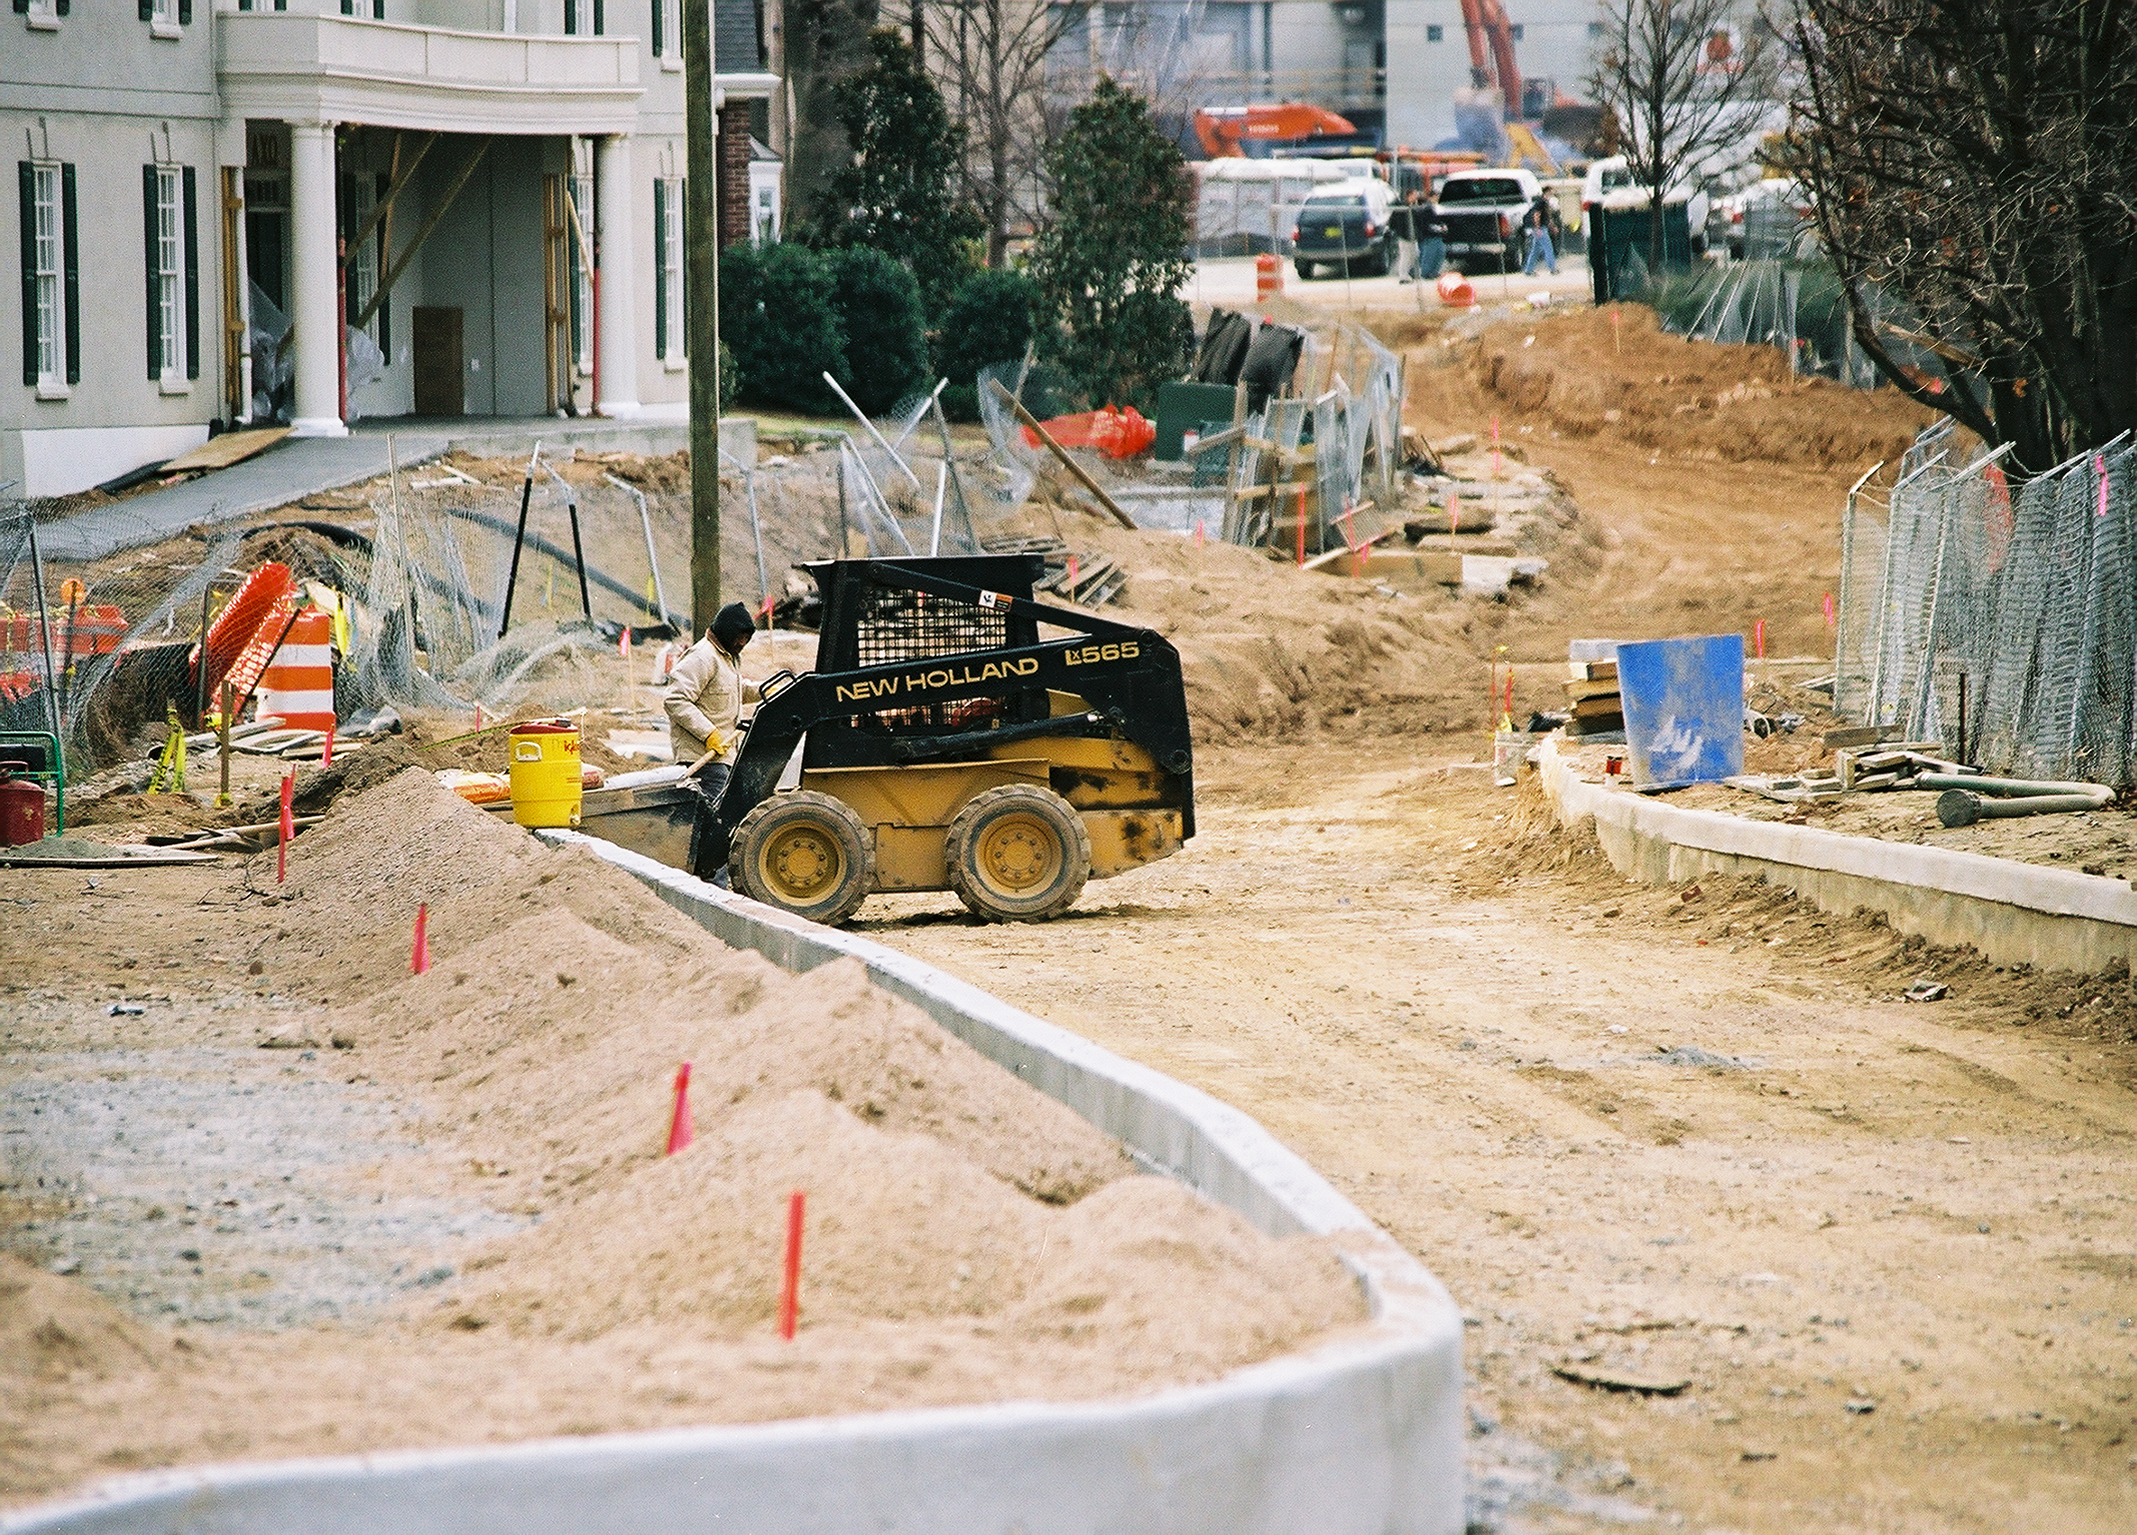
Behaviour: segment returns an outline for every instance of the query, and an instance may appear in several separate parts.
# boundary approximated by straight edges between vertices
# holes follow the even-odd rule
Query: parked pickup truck
[[[1539,180],[1527,170],[1494,168],[1450,173],[1441,186],[1434,205],[1436,217],[1446,226],[1446,253],[1449,264],[1469,275],[1520,269],[1523,253],[1520,231],[1523,217],[1542,190]]]

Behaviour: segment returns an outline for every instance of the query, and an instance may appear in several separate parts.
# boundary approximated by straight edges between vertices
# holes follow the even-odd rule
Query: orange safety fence
[[[1090,448],[1115,458],[1134,457],[1153,446],[1156,435],[1156,426],[1132,406],[1119,408],[1108,406],[1099,410],[1057,417],[1044,423],[1048,434],[1061,446]],[[1027,426],[1021,429],[1026,446],[1036,450],[1042,446],[1038,434]]]

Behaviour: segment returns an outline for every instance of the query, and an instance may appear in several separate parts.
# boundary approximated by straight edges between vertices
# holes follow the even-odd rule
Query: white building
[[[1110,0],[1091,9],[1087,22],[1069,30],[1057,52],[1056,78],[1103,69],[1146,90],[1162,110],[1185,114],[1198,106],[1300,100],[1341,113],[1363,130],[1380,130],[1386,144],[1432,148],[1455,135],[1454,97],[1477,82],[1460,0]],[[1597,0],[1505,0],[1517,64],[1524,79],[1554,82],[1557,93],[1577,98],[1602,24]]]
[[[111,0],[20,0],[0,21],[0,135],[16,150],[17,196],[0,200],[0,249],[19,254],[20,282],[0,284],[0,355],[20,349],[0,377],[0,480],[33,497],[70,493],[196,445],[216,429],[279,417],[303,435],[340,435],[357,416],[533,415],[560,412],[684,417],[681,215],[684,180],[680,0],[141,0],[121,13]],[[780,107],[763,0],[715,0],[723,244],[761,227],[760,199],[777,208],[777,166],[751,154]]]

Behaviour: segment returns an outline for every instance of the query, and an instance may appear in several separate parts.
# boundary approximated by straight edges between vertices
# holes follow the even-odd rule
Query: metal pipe
[[[1917,775],[1914,781],[1920,788],[1961,789],[2003,797],[2032,797],[2080,795],[2100,797],[2103,803],[2112,801],[2115,792],[2106,786],[2084,782],[2029,780],[1928,772]]]
[[[883,436],[873,423],[827,370],[820,375],[841,399],[878,445],[882,447],[912,485],[915,491],[923,493],[921,484],[911,468]]]
[[[946,459],[938,468],[938,487],[934,501],[930,547],[930,557],[939,555],[943,511],[948,479],[948,463]]]
[[[636,487],[612,474],[604,472],[604,479],[632,496],[639,509],[648,554],[650,571],[658,617],[664,622],[668,621],[669,615],[660,574],[646,497]]]
[[[524,542],[531,498],[532,478],[539,460],[541,442],[537,439],[523,482],[522,497],[510,564],[501,606],[502,612],[498,634],[499,641],[503,640],[508,629],[522,546]]]
[[[1936,807],[1939,820],[1945,827],[1967,826],[1982,819],[2023,817],[2038,814],[2076,812],[2102,809],[2112,802],[2114,792],[2101,788],[2097,793],[2039,794],[2010,799],[1994,799],[1959,789],[1948,789],[1939,796]]]

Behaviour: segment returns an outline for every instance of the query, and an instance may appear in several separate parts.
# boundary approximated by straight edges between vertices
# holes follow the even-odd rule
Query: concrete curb
[[[1366,1292],[1374,1319],[1363,1336],[1140,1399],[1081,1404],[1022,1403],[539,1441],[517,1445],[211,1467],[113,1480],[78,1502],[0,1519],[0,1532],[83,1535],[376,1535],[638,1535],[653,1529],[716,1528],[744,1535],[986,1535],[1457,1535],[1464,1528],[1462,1318],[1445,1290],[1414,1258],[1248,1116],[882,945],[796,919],[594,838],[543,832],[625,869],[723,940],[797,972],[852,957],[882,986],[1123,1142],[1146,1164],[1176,1176],[1274,1235],[1313,1232],[1336,1241]]]
[[[1581,778],[1552,738],[1537,751],[1543,787],[1559,818],[1569,825],[1592,819],[1603,851],[1620,873],[1647,883],[1678,883],[1711,872],[1757,877],[1800,894],[1828,911],[1844,914],[1861,907],[1884,913],[1897,929],[1945,946],[1975,948],[1992,962],[2095,974],[2117,958],[2137,965],[2137,892],[2130,883],[1937,847],[1891,842],[1680,807]]]

